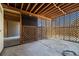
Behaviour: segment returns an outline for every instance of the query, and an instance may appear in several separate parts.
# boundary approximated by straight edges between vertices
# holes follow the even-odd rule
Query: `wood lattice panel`
[[[23,43],[35,41],[37,39],[37,35],[36,37],[37,34],[36,33],[36,27],[34,26],[23,26],[23,31],[22,35]]]

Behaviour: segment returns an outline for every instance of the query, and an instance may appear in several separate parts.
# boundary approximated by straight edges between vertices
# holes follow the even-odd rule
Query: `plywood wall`
[[[5,20],[4,23],[4,37],[11,37],[16,36],[20,36],[20,23],[15,21],[9,20]]]

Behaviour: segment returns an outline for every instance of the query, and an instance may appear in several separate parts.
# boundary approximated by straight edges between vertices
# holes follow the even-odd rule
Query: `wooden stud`
[[[39,3],[35,3],[35,4],[31,10],[30,12],[32,12],[34,9],[38,4]]]
[[[23,30],[22,21],[22,15],[20,13],[20,41],[19,39],[20,44],[23,44],[22,34]]]
[[[35,13],[46,3],[41,4],[37,9],[36,9],[34,13]]]

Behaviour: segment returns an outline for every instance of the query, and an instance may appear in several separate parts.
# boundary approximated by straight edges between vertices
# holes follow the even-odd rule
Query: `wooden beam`
[[[4,12],[4,15],[8,15],[16,17],[20,17],[16,14],[15,14],[8,12]]]
[[[15,4],[15,9],[16,7],[16,2]]]
[[[74,4],[72,4],[69,6],[62,9],[64,10],[68,10],[74,7],[75,6],[76,6],[75,2]]]
[[[26,12],[30,6],[30,3],[29,3],[26,9]]]
[[[35,11],[34,13],[35,13],[46,3],[42,3]]]
[[[42,15],[50,15],[51,17],[51,13],[52,14],[56,15],[60,13],[61,15],[60,11],[59,11],[55,9],[54,9]]]
[[[79,11],[79,7],[75,7],[77,8],[73,8],[65,11],[67,11],[67,13],[69,13],[75,11]]]
[[[6,4],[9,6],[9,3]]]
[[[43,15],[46,14],[57,11],[59,11],[55,9],[57,8],[54,8],[50,10],[49,11],[44,13]],[[64,4],[63,2],[62,4],[58,5],[60,6]]]
[[[55,9],[57,8],[54,8],[45,13],[43,15],[56,11]]]
[[[57,17],[65,14],[57,13],[59,14],[48,14],[50,18],[53,17],[51,18]]]
[[[39,15],[32,13],[31,13],[27,11],[22,10],[9,6],[2,4],[3,7],[5,11],[12,12],[19,14],[23,13],[24,14],[28,14],[36,17],[45,19],[50,20],[52,20],[50,18],[40,15]]]
[[[60,15],[60,13],[50,13],[43,16],[45,16],[50,17],[48,18],[54,17],[58,15]]]
[[[70,6],[71,3],[65,3],[67,4],[63,4],[65,5],[60,8],[62,9],[66,7]]]
[[[79,9],[79,7],[77,7],[71,10],[67,10],[69,11],[65,13],[67,14],[78,11]],[[59,15],[55,17],[50,17],[51,19],[54,18],[53,19],[60,16],[64,16],[64,14],[60,14],[62,15]]]
[[[38,4],[39,3],[35,3],[33,7],[30,12],[32,12],[34,9]]]
[[[22,3],[21,6],[21,10],[22,10],[24,3]]]
[[[6,8],[3,9],[6,11],[11,12],[16,14],[20,14],[20,12],[18,11]]]
[[[57,14],[62,14],[59,11],[51,12],[45,15],[50,15],[51,16],[52,14],[57,13]],[[71,7],[68,8],[67,10],[64,11],[67,13],[66,11],[70,12],[68,9],[71,9]],[[69,4],[65,6],[68,6]],[[61,5],[58,5],[61,6]],[[67,8],[65,7],[65,8]],[[62,7],[63,7],[63,6]],[[75,6],[76,7],[76,6]],[[73,7],[72,8],[73,8]]]
[[[23,32],[22,34],[23,30],[22,22],[23,24],[22,19],[22,15],[20,13],[20,41],[19,39],[21,45],[23,43],[22,39],[23,41],[22,37]]]
[[[55,5],[57,4],[54,3],[52,4],[60,11],[64,14],[67,14],[59,7]]]
[[[53,6],[49,6],[45,11],[40,14],[43,14],[47,12],[51,9],[53,8]]]
[[[61,7],[66,3],[58,3],[60,5],[55,4],[60,7]]]
[[[38,14],[39,14],[45,9],[50,6],[51,3],[50,3],[42,9],[40,9],[42,10],[37,13]]]

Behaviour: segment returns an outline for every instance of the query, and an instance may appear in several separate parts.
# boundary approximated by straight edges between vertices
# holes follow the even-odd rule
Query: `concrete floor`
[[[30,43],[25,44],[17,46],[6,48],[4,50],[2,54],[4,56],[62,56],[62,52],[65,50],[67,50],[74,51],[78,56],[79,54],[79,44],[77,43],[75,43],[67,41],[55,39],[47,39],[49,40],[45,39],[43,40],[41,40]]]

